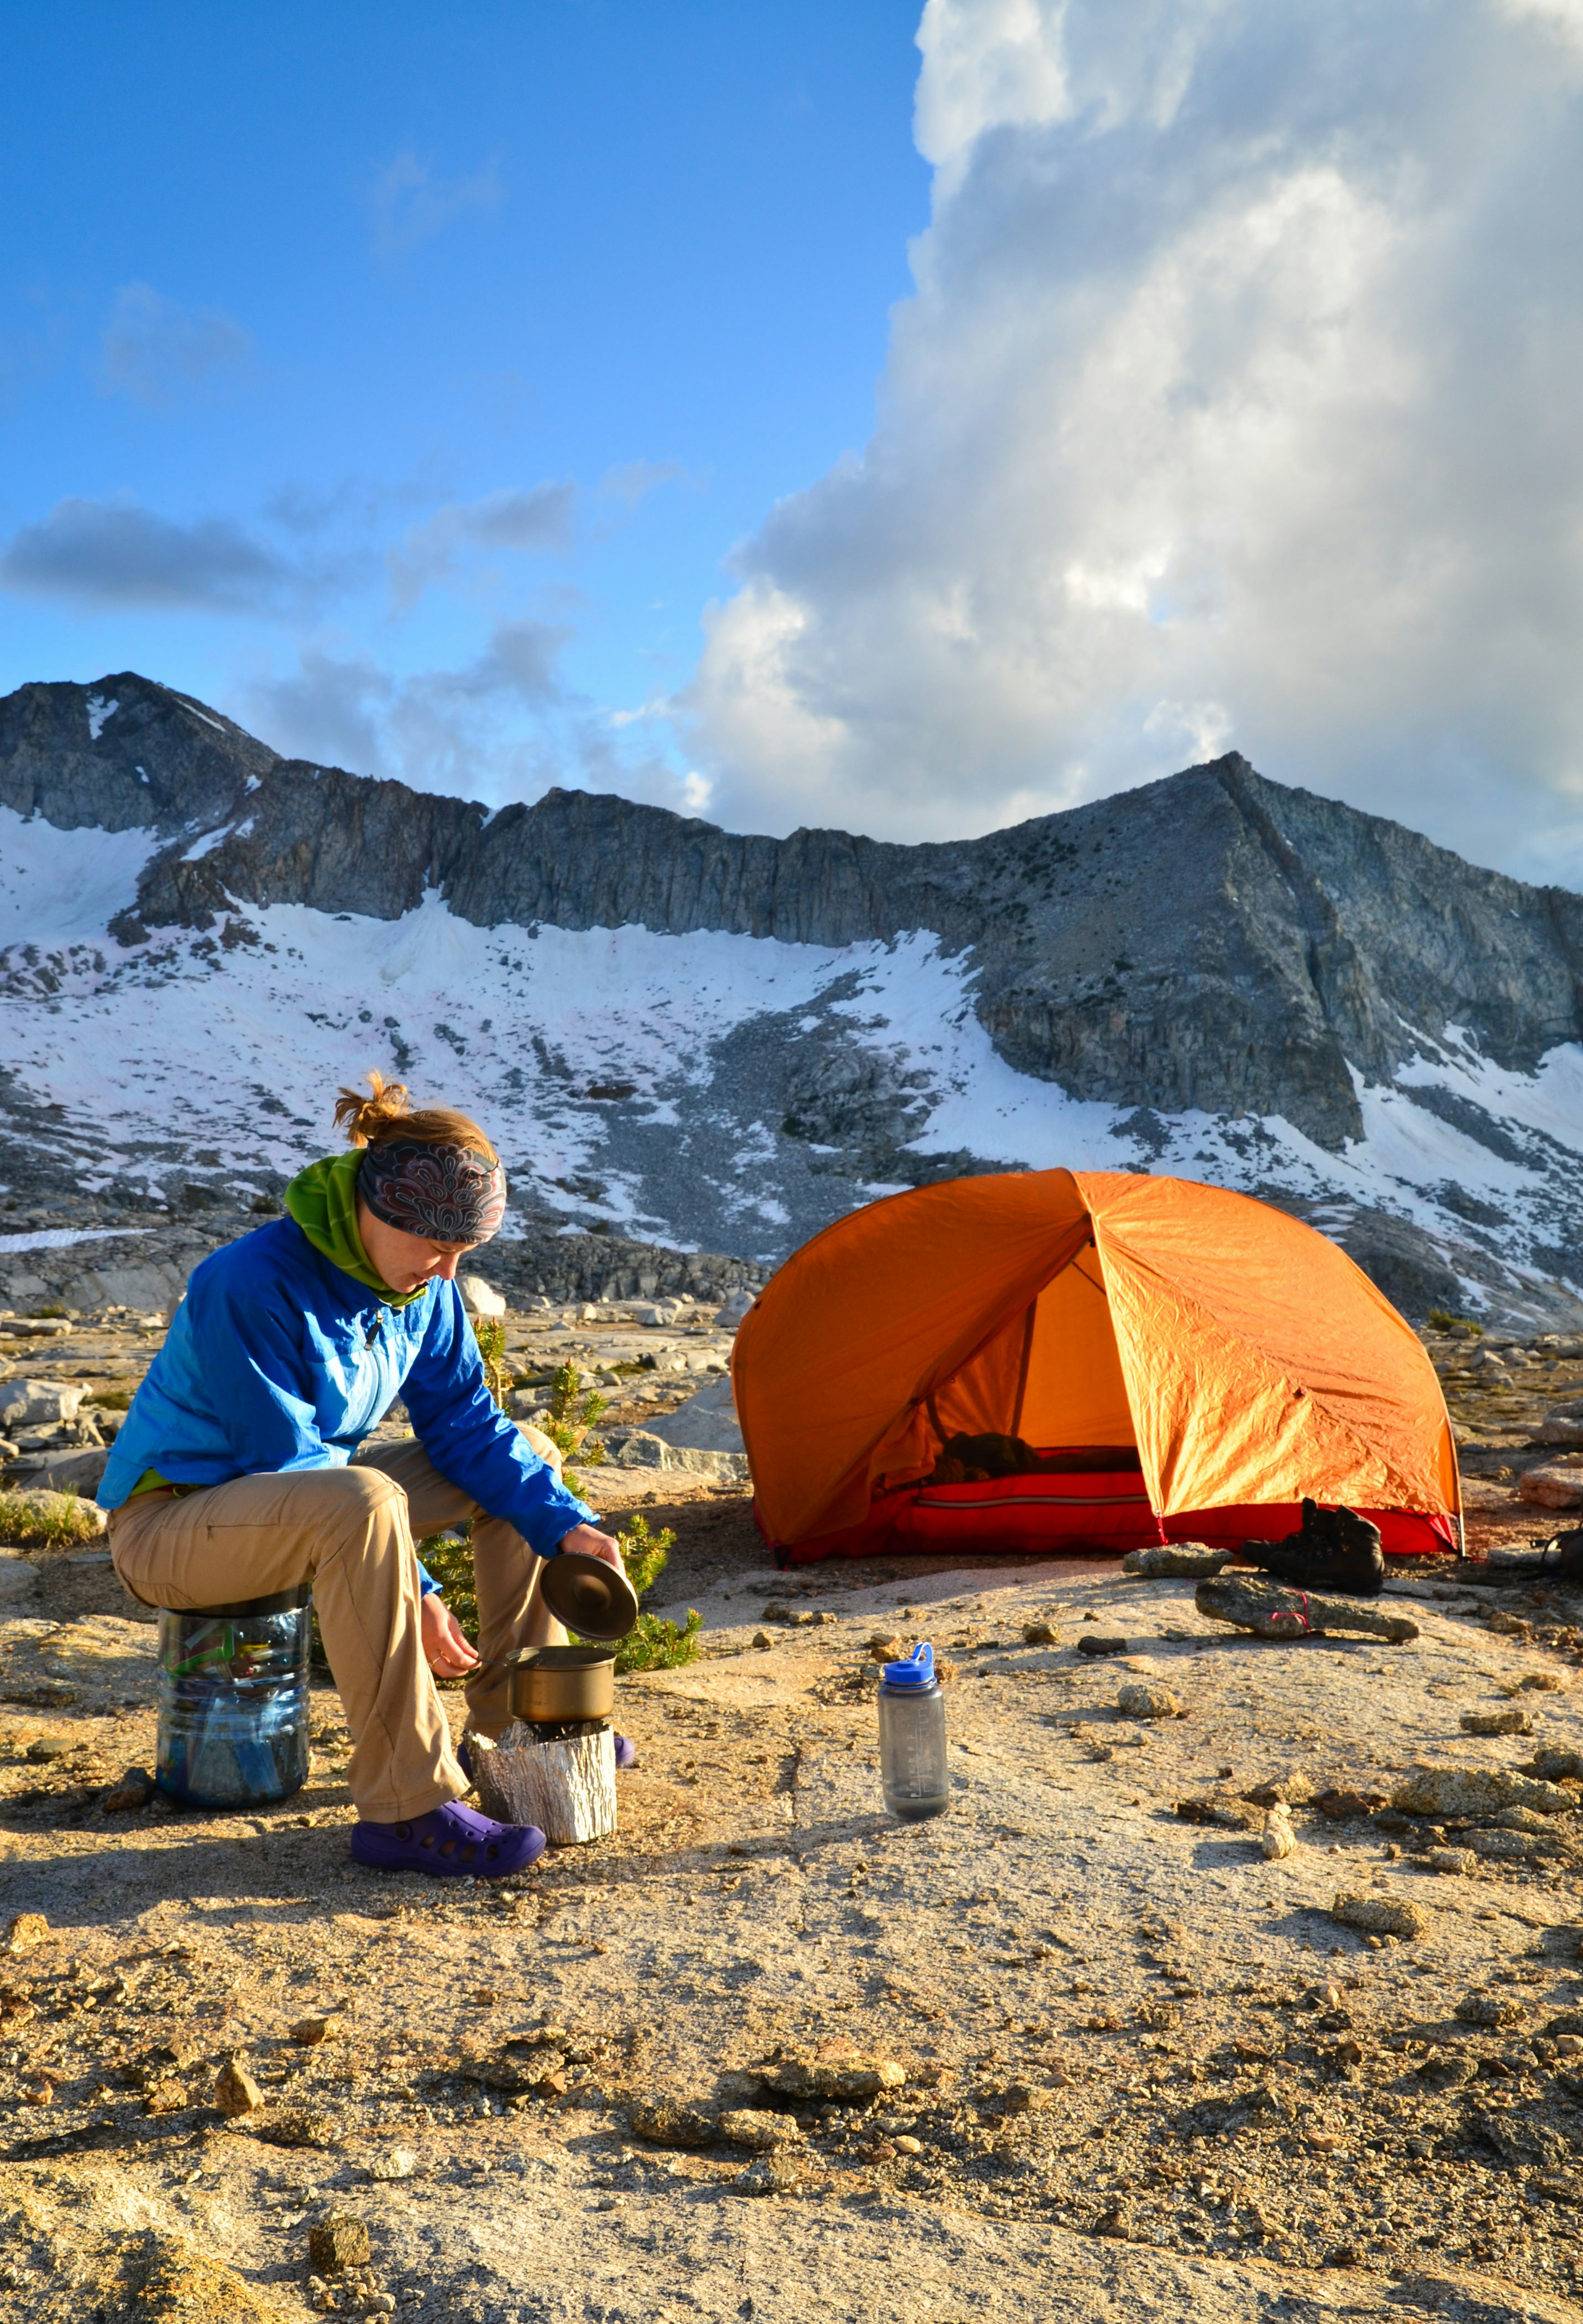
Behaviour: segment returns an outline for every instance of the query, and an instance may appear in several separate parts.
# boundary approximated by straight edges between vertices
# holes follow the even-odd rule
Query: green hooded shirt
[[[395,1293],[380,1277],[366,1255],[357,1226],[356,1182],[363,1151],[357,1148],[310,1164],[290,1182],[283,1196],[285,1209],[319,1254],[393,1308],[400,1309],[423,1297],[426,1286],[407,1294]]]

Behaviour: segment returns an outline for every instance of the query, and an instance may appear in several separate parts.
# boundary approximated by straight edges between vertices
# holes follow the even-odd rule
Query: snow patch
[[[94,1230],[51,1230],[14,1234],[0,1234],[0,1254],[61,1249],[94,1240],[116,1239],[151,1232],[151,1228],[113,1228]]]
[[[181,860],[187,862],[195,862],[202,860],[220,846],[230,835],[230,826],[227,825],[206,834],[185,853]]]
[[[84,707],[87,715],[90,742],[97,742],[108,718],[116,713],[119,706],[117,699],[111,699],[106,702],[102,696],[92,694],[86,697]]]
[[[144,828],[109,834],[91,825],[64,832],[39,817],[24,818],[13,808],[0,807],[0,948],[21,943],[45,948],[104,936],[108,920],[134,899],[141,872],[157,844],[156,835]]]

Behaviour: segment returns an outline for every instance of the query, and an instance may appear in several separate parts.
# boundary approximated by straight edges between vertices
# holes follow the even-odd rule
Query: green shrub
[[[0,1491],[0,1541],[15,1547],[60,1549],[74,1547],[97,1539],[101,1529],[95,1514],[83,1507],[75,1492]]]
[[[1453,1333],[1462,1336],[1477,1339],[1484,1336],[1484,1326],[1473,1319],[1457,1315],[1441,1307],[1429,1312],[1427,1320],[1430,1327],[1441,1333]]]
[[[538,1425],[560,1453],[564,1465],[575,1456],[591,1466],[604,1462],[604,1446],[591,1433],[607,1407],[606,1398],[596,1390],[583,1391],[581,1375],[577,1366],[569,1360],[554,1374],[546,1417]],[[563,1466],[563,1478],[569,1490],[582,1496],[582,1480],[568,1466]]]
[[[89,1400],[99,1407],[109,1410],[125,1411],[129,1408],[134,1391],[121,1389],[94,1391]]]

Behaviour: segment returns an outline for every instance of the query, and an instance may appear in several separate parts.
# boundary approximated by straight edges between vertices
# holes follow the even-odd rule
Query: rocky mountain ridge
[[[580,1077],[570,1039],[547,1040],[516,1013],[517,1065],[499,1051],[500,1102],[559,1106],[600,1168],[542,1176],[537,1226],[610,1224],[612,1182],[635,1186],[622,1228],[770,1259],[866,1192],[958,1171],[1069,1158],[1219,1177],[1288,1202],[1341,1236],[1399,1296],[1551,1299],[1556,1278],[1583,1282],[1583,1208],[1571,1194],[1583,1111],[1552,1090],[1556,1061],[1583,1039],[1583,898],[1485,872],[1394,824],[1267,780],[1235,753],[1120,796],[966,842],[903,847],[829,830],[751,837],[616,798],[562,791],[498,810],[280,756],[218,712],[129,672],[93,685],[31,684],[0,702],[0,803],[29,831],[121,837],[135,853],[92,952],[30,939],[24,915],[5,958],[7,992],[23,1014],[79,1005],[101,1028],[110,992],[253,966],[283,913],[415,926],[426,911],[487,936],[503,982],[527,959],[514,934],[674,937],[690,962],[731,938],[821,969],[797,1006],[754,1005],[704,1041],[684,1099],[624,1066]],[[345,1030],[406,1071],[421,1041],[458,1060],[505,1038],[489,1015],[470,1042],[446,1013],[415,1031],[368,997]],[[82,1143],[81,1109],[49,1096],[21,1041],[0,1094],[14,1138]],[[708,1231],[725,1146],[730,1174],[763,1186],[750,1233]],[[223,1179],[227,1140],[141,1139],[154,1184],[208,1149]],[[1384,1187],[1357,1159],[1381,1142],[1381,1105],[1407,1160]],[[917,991],[927,968],[931,1008],[950,1040],[924,1038]],[[954,1084],[938,1057],[979,1043]]]

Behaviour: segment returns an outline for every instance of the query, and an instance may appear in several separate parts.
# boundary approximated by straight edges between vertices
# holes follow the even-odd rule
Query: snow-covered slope
[[[1328,1151],[1278,1116],[1219,1117],[1077,1100],[999,1056],[972,1002],[973,960],[927,932],[831,946],[725,932],[475,925],[432,893],[397,919],[267,904],[217,933],[170,927],[127,948],[107,935],[157,841],[151,832],[64,828],[0,807],[0,1080],[16,1141],[0,1159],[1,1177],[48,1148],[105,1201],[194,1188],[265,1193],[327,1144],[334,1089],[376,1065],[478,1115],[498,1137],[513,1176],[516,1225],[555,1222],[773,1260],[838,1213],[884,1190],[965,1169],[1011,1167],[1170,1170],[1282,1199],[1356,1248],[1389,1289],[1421,1308],[1434,1295],[1514,1314],[1575,1312],[1554,1278],[1583,1279],[1583,1206],[1575,1189],[1583,1151],[1583,1047],[1558,1045],[1528,1073],[1494,1065],[1467,1035],[1422,1040],[1389,1083],[1353,1074],[1363,1133]]]

